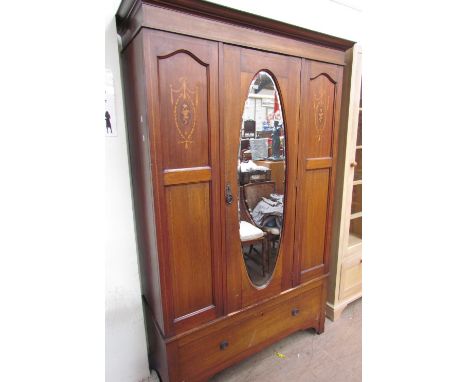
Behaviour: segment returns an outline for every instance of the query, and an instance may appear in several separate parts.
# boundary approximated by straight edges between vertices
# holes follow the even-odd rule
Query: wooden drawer
[[[267,342],[273,342],[292,332],[309,327],[320,318],[322,292],[322,287],[317,287],[281,303],[271,304],[265,304],[262,308],[261,306],[243,319],[234,321],[222,329],[214,332],[211,328],[207,328],[203,336],[197,335],[196,340],[184,339],[179,341],[178,358],[178,381],[191,381],[198,380],[200,376],[212,375],[226,366],[235,362],[258,350]]]
[[[351,256],[344,259],[341,267],[340,290],[340,300],[343,300],[362,291],[362,257],[359,251],[355,256]]]

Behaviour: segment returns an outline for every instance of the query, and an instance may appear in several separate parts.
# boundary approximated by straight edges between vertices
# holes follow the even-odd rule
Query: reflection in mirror
[[[238,153],[239,212],[241,245],[243,256],[247,271],[252,282],[257,286],[265,285],[271,277],[276,264],[280,246],[283,223],[286,151],[282,108],[278,91],[271,75],[264,71],[260,71],[254,78],[250,86],[248,95],[244,108],[242,122],[240,129],[240,141]]]

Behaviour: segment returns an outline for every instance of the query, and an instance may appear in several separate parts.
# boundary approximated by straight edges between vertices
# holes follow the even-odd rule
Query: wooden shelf
[[[349,235],[348,242],[348,249],[357,245],[363,244],[362,243],[362,238],[354,234],[350,233]]]
[[[362,217],[362,212],[357,212],[352,214],[351,214],[350,218],[351,220],[354,219]]]

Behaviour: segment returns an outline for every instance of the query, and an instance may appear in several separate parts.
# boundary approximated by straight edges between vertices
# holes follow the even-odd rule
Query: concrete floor
[[[264,381],[273,382],[279,381],[304,382],[360,382],[362,378],[361,366],[362,362],[361,337],[362,329],[361,298],[348,306],[336,322],[326,319],[324,334],[316,335],[313,330],[297,332],[292,335],[237,364],[215,375],[209,382],[260,382]],[[276,352],[283,354],[285,358],[277,357]]]

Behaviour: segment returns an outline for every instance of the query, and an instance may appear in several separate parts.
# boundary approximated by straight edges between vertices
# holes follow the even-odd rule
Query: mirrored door
[[[222,179],[225,189],[225,241],[227,268],[227,310],[233,311],[274,295],[292,286],[295,189],[297,166],[297,130],[299,110],[300,71],[301,61],[295,58],[224,45],[223,50],[224,59],[222,100],[224,115],[222,123],[224,153],[223,157],[225,170]]]

